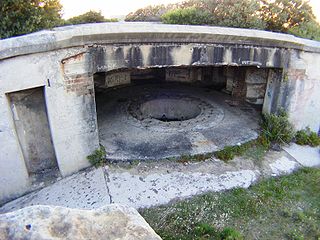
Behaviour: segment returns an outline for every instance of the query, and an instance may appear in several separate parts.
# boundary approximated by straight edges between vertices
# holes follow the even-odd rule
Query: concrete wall
[[[10,101],[10,107],[11,109],[16,131],[27,169],[29,174],[34,173],[41,173],[41,171],[56,168],[57,164],[49,127],[45,102],[44,97],[43,88],[33,88],[31,89],[15,92],[8,94]]]
[[[0,124],[0,143],[7,143],[1,145],[0,158],[1,169],[0,176],[0,202],[16,197],[32,189],[32,183],[27,170],[26,165],[18,139],[12,116],[8,94],[17,91],[39,87],[43,87],[45,92],[45,101],[52,138],[53,145],[58,165],[62,176],[66,176],[90,165],[85,157],[93,152],[92,151],[98,147],[98,134],[96,126],[96,122],[95,105],[93,95],[84,94],[68,89],[68,83],[62,70],[61,60],[70,55],[75,55],[82,51],[82,47],[73,49],[63,50],[47,53],[41,53],[15,57],[0,62],[0,109],[1,113]]]
[[[58,166],[62,175],[66,176],[90,165],[85,157],[93,152],[99,145],[94,94],[94,84],[93,77],[96,72],[105,72],[120,69],[178,66],[239,66],[252,67],[258,71],[263,68],[274,69],[268,71],[266,91],[263,110],[267,112],[274,112],[281,106],[289,111],[290,119],[298,129],[309,125],[315,131],[319,131],[320,115],[320,69],[320,43],[286,35],[253,30],[209,27],[179,26],[152,24],[133,24],[107,23],[66,27],[32,34],[0,41],[0,140],[1,144],[0,149],[0,201],[4,201],[22,194],[32,189],[25,162],[14,125],[8,95],[12,92],[38,87],[43,87],[51,135]],[[253,88],[258,87],[250,81],[250,74],[245,72],[237,76]],[[232,85],[231,71],[224,70],[228,88]],[[251,91],[246,91],[246,98],[253,98]],[[212,72],[208,75],[220,74]],[[257,96],[261,100],[262,93]],[[266,84],[263,80],[260,84]]]

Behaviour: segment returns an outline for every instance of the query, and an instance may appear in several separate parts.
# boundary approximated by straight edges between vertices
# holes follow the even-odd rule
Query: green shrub
[[[176,3],[164,5],[165,4],[156,5],[152,6],[150,5],[143,8],[141,8],[135,11],[130,13],[126,16],[125,21],[155,21],[160,22],[161,20],[161,16],[172,10],[179,9],[183,9],[192,7],[196,7],[199,8],[202,4],[202,0],[187,0],[187,1]]]
[[[88,156],[87,157],[87,158],[92,165],[96,167],[98,167],[104,165],[106,162],[106,151],[103,145],[100,145],[100,148],[95,150],[94,153]]]
[[[304,22],[294,27],[290,28],[288,32],[299,37],[306,38],[314,40],[320,41],[320,26],[316,21],[312,20],[313,21]]]
[[[297,132],[295,135],[295,142],[300,145],[308,145],[314,147],[319,146],[320,144],[320,138],[317,134],[316,132],[310,131],[312,130],[308,127],[302,130],[297,131]]]
[[[313,13],[312,8],[308,2],[303,0],[260,0],[260,3],[262,3],[260,11],[263,19],[266,24],[266,30],[274,31],[279,32],[288,32],[288,30],[305,22],[308,22],[315,18]]]
[[[207,25],[211,23],[211,16],[210,12],[206,11],[201,10],[203,9],[198,9],[194,7],[189,7],[191,8],[180,9],[176,9],[169,11],[163,15],[162,16],[161,18],[163,23],[170,24],[194,25],[203,25],[203,24]]]
[[[100,13],[102,12],[90,11],[78,16],[76,16],[74,17],[67,20],[66,19],[65,25],[76,24],[92,23],[111,22],[116,22],[119,20],[115,19],[107,19]]]
[[[288,115],[284,110],[280,110],[278,114],[264,114],[263,113],[261,126],[262,130],[262,136],[265,140],[266,141],[272,143],[276,143],[282,145],[286,143],[290,143],[292,140],[294,136],[294,130],[292,125],[289,121],[288,119]]]
[[[139,9],[134,12],[129,13],[126,17],[125,20],[126,21],[132,22],[133,21],[160,21],[162,15],[171,9],[172,5],[167,5],[160,4],[162,5],[149,6],[142,8]]]
[[[264,29],[266,28],[266,24],[260,15],[260,1],[256,0],[202,0],[203,4],[202,5],[202,10],[206,10],[210,12],[212,16],[212,20],[211,24],[217,26],[222,26],[243,28]]]
[[[41,29],[50,28],[61,25],[64,21],[61,19],[62,7],[59,0],[0,0],[0,39],[21,35],[41,30]]]

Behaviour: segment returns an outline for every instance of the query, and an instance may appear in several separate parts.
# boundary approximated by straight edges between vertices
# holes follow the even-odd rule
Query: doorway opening
[[[7,94],[10,104],[17,136],[19,141],[22,152],[27,170],[30,177],[35,178],[33,182],[38,182],[45,179],[55,178],[59,173],[59,171],[54,149],[48,120],[43,87],[34,88],[10,93]]]

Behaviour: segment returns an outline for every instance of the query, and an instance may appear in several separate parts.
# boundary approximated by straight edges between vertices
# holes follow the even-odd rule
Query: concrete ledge
[[[61,27],[50,30],[46,30],[18,37],[0,40],[0,60],[22,55],[49,51],[85,45],[102,44],[123,44],[146,43],[204,43],[227,44],[236,44],[275,47],[294,49],[313,52],[320,52],[320,42],[299,38],[292,35],[276,33],[258,30],[233,28],[201,26],[177,25],[170,25],[155,23],[97,23],[93,24],[87,24]]]

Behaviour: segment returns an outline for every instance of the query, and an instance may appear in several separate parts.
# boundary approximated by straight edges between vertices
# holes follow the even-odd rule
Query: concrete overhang
[[[126,23],[121,22],[117,23],[100,23],[76,25],[55,28],[51,30],[45,30],[22,36],[0,40],[0,60],[17,56],[80,46],[88,46],[96,44],[134,44],[171,43],[182,44],[189,43],[210,44],[233,45],[245,45],[271,47],[291,49],[320,53],[320,42],[296,37],[292,35],[270,32],[259,30],[234,28],[202,26],[176,25],[169,25],[157,23]]]

